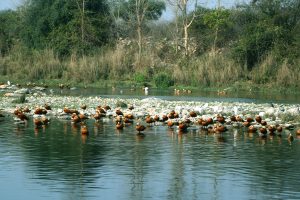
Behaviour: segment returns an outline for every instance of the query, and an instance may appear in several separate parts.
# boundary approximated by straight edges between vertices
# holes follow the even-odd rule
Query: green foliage
[[[117,3],[114,4],[113,14],[117,20],[116,26],[114,31],[116,31],[118,36],[126,37],[130,36],[130,37],[134,36],[137,26],[141,26],[144,31],[148,26],[147,22],[151,20],[158,20],[161,16],[164,10],[166,9],[165,2],[161,0],[130,0],[126,1],[122,0],[117,0]]]
[[[279,59],[287,56],[288,49],[292,47],[293,40],[298,34],[293,34],[293,30],[299,20],[299,15],[295,13],[299,12],[299,2],[297,5],[297,1],[279,1],[259,0],[248,6],[243,7],[236,15],[235,21],[239,35],[238,40],[234,41],[232,47],[232,54],[234,59],[242,65],[246,64],[250,70],[257,64],[262,61],[267,54],[272,50],[277,52],[276,57]]]
[[[0,30],[0,57],[1,55],[3,56],[7,54],[12,47],[14,43],[14,42],[18,37],[19,28],[18,27],[20,26],[19,21],[19,16],[17,12],[15,11],[8,10],[6,11],[0,11],[0,23],[1,21]]]
[[[230,22],[229,19],[230,14],[229,10],[221,9],[218,9],[214,10],[205,14],[204,17],[204,23],[210,28],[214,30],[220,29],[227,26]]]
[[[171,76],[165,73],[160,73],[154,76],[154,80],[156,87],[161,88],[166,88],[174,85],[174,81],[173,81]]]
[[[25,14],[22,32],[22,39],[27,46],[32,48],[43,49],[48,47],[52,48],[61,56],[69,55],[74,51],[82,53],[90,52],[89,50],[103,45],[107,43],[110,36],[110,29],[111,19],[109,13],[109,8],[106,1],[88,0],[90,1],[68,0],[70,1],[52,0],[44,1],[38,0],[34,0],[29,3],[25,9]]]
[[[120,5],[120,9],[118,11],[121,18],[128,22],[131,21],[137,21],[136,14],[136,9],[138,9],[138,14],[144,14],[142,13],[145,9],[145,11],[144,15],[146,20],[158,20],[162,14],[163,10],[165,10],[165,5],[164,1],[158,0],[138,0],[140,1],[134,0],[129,0],[127,1],[121,1]],[[138,4],[138,8],[136,7]]]
[[[144,74],[140,73],[135,73],[134,76],[134,81],[136,81],[138,83],[142,83],[146,82],[146,78]]]

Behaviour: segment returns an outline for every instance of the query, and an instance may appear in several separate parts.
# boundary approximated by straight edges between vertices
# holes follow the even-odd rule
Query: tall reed
[[[202,87],[209,86],[218,86],[227,85],[243,78],[242,68],[234,63],[231,59],[227,58],[221,54],[214,55],[210,54],[205,54],[200,57],[190,60],[181,64],[177,64],[173,72],[173,76],[177,84],[184,84]]]

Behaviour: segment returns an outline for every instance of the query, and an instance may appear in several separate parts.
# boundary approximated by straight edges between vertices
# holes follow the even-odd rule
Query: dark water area
[[[150,97],[154,97],[166,100],[177,101],[202,101],[206,102],[211,101],[239,102],[269,103],[300,103],[300,93],[268,92],[242,91],[228,91],[224,94],[220,94],[216,91],[193,90],[191,93],[181,91],[177,94],[171,89],[160,89],[150,88],[147,95],[142,88],[136,88],[134,91],[130,88],[96,88],[78,89],[72,90],[55,88],[57,89],[53,89],[54,94],[67,95],[98,96],[110,98],[136,98],[140,99]]]
[[[173,130],[161,125],[146,128],[144,137],[137,136],[134,125],[126,126],[122,131],[116,130],[114,119],[109,119],[96,123],[92,120],[88,120],[89,136],[82,136],[80,132],[80,126],[74,126],[68,121],[52,119],[51,123],[45,127],[36,130],[31,120],[26,124],[15,124],[12,117],[7,116],[5,120],[0,122],[0,183],[1,199],[98,199],[131,199],[135,200],[146,199],[239,199],[300,199],[300,189],[299,185],[300,175],[300,139],[295,136],[295,140],[291,144],[287,139],[288,132],[283,133],[281,138],[277,136],[264,138],[260,138],[257,133],[249,134],[242,129],[232,129],[221,135],[207,134],[197,129],[189,131],[182,135]]]
[[[300,175],[300,139],[295,134],[295,130],[283,132],[282,137],[277,136],[264,138],[259,137],[258,133],[250,134],[242,129],[232,129],[221,135],[206,134],[197,127],[182,135],[164,125],[148,127],[145,131],[145,137],[137,136],[134,124],[126,127],[121,131],[116,130],[114,119],[106,119],[97,123],[91,119],[87,121],[90,136],[82,136],[80,130],[80,125],[75,126],[69,121],[52,119],[50,124],[40,129],[35,129],[31,118],[27,124],[15,124],[12,116],[6,116],[0,123],[0,185],[1,199],[29,199],[33,200],[46,199],[131,199],[135,200],[146,199],[212,199],[216,200],[233,199],[300,199],[300,189],[299,185]],[[52,94],[79,96],[100,96],[106,98],[141,98],[154,97],[168,100],[246,102],[261,103],[265,102],[290,103],[299,103],[299,95],[253,93],[247,92],[219,95],[215,92],[194,91],[190,93],[181,93],[177,96],[173,90],[160,90],[150,89],[148,95],[141,89],[133,90],[122,88],[108,89],[78,89],[74,90],[64,89],[52,89]],[[287,141],[287,137],[290,131],[296,139],[292,142]]]

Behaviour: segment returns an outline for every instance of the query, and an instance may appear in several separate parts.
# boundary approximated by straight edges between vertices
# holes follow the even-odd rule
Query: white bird
[[[146,95],[148,95],[148,89],[150,88],[146,87],[144,88],[145,94]]]

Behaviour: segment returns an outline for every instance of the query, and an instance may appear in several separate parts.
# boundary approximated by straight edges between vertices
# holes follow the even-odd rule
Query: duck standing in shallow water
[[[143,134],[141,132],[145,130],[147,128],[145,126],[140,124],[141,123],[137,123],[136,125],[136,129],[138,132],[138,134]]]
[[[116,125],[116,129],[121,130],[124,128],[124,124],[119,121],[118,121]]]
[[[185,132],[187,131],[187,126],[184,122],[180,122],[178,126],[179,132],[182,132],[180,133]]]

